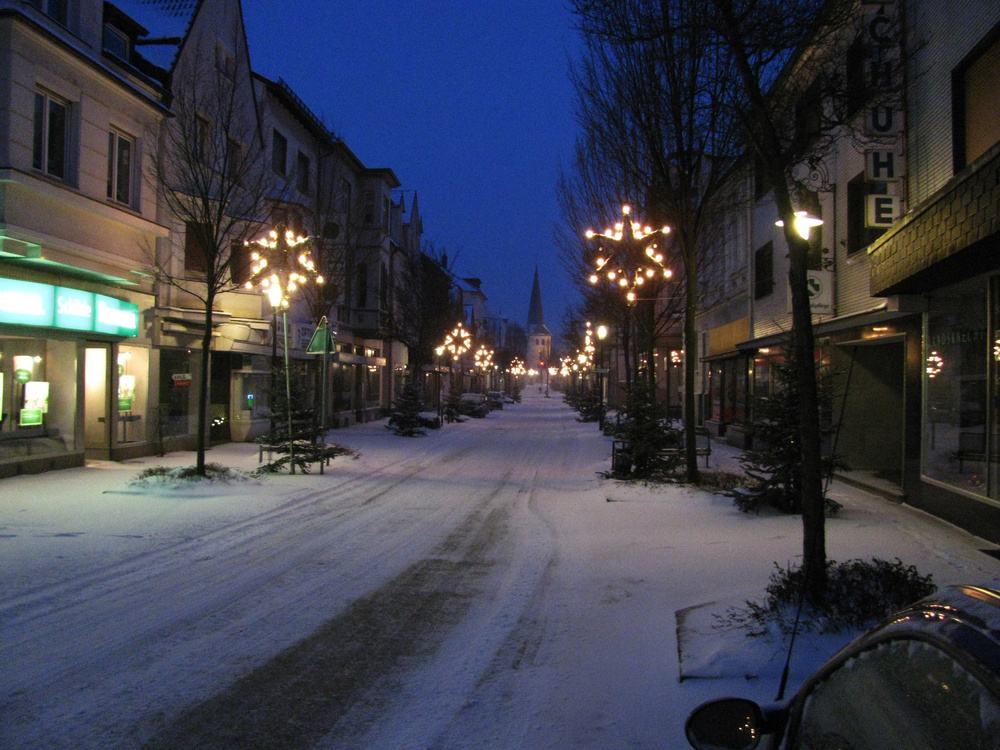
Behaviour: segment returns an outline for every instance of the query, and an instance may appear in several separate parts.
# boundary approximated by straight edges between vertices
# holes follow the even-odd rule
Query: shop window
[[[148,381],[149,363],[149,352],[145,348],[121,345],[119,349],[117,360],[118,380],[117,405],[119,425],[117,438],[119,442],[134,442],[144,439],[146,417],[148,410],[147,402],[149,387]]]
[[[160,349],[159,417],[157,427],[159,438],[189,434],[190,416],[191,405],[196,402],[196,398],[190,394],[194,386],[192,376],[196,369],[197,362],[194,356],[186,350]]]
[[[77,394],[77,342],[14,337],[0,337],[0,461],[31,455],[74,451]]]
[[[774,286],[773,252],[773,243],[769,241],[755,251],[754,260],[754,298],[759,299],[768,296],[773,292]]]
[[[867,199],[869,195],[884,195],[888,193],[887,183],[866,182],[864,171],[848,182],[847,201],[847,254],[851,255],[861,251],[877,240],[887,229],[879,227],[867,227],[866,222],[866,211]]]
[[[997,415],[988,413],[997,397],[996,374],[1000,332],[996,315],[988,322],[989,297],[997,308],[997,279],[990,284],[980,277],[936,292],[930,298],[925,332],[924,375],[925,394],[923,471],[926,476],[971,492],[996,497],[998,493],[989,485],[996,483],[997,462],[986,460],[988,455],[996,455],[1000,449],[996,434],[989,434],[989,425],[997,425]]]
[[[69,179],[69,142],[70,108],[69,103],[46,91],[39,90],[35,92],[34,113],[33,154],[33,167],[47,175],[64,180]]]
[[[1000,88],[996,84],[1000,71],[1000,26],[996,26],[990,33],[983,44],[952,73],[954,160],[955,172],[960,171],[1000,141],[1000,120],[996,115],[1000,108]]]
[[[108,199],[123,204],[131,206],[133,202],[133,158],[135,150],[135,140],[115,130],[109,131],[108,148],[107,193]]]

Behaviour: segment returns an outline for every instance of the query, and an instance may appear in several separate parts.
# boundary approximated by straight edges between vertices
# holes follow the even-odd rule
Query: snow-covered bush
[[[854,559],[841,563],[831,560],[827,562],[828,585],[821,601],[811,601],[801,596],[803,576],[801,568],[783,568],[776,563],[763,602],[747,601],[746,609],[731,609],[724,618],[730,623],[746,627],[749,635],[763,635],[774,624],[788,634],[794,628],[798,606],[802,601],[802,610],[799,616],[799,629],[831,634],[849,630],[865,630],[896,611],[934,592],[937,588],[930,574],[922,576],[914,565],[906,565],[897,557],[894,562],[873,558],[869,560]]]

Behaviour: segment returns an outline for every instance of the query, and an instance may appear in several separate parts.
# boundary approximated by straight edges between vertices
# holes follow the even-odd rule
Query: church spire
[[[544,315],[541,296],[538,269],[536,264],[527,320],[527,329],[530,333],[537,325],[544,325]]]

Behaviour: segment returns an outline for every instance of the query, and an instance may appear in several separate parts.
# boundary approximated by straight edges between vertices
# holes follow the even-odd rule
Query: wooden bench
[[[705,456],[705,467],[709,469],[709,459],[711,452],[711,435],[707,428],[703,427],[695,427],[695,435],[696,447],[695,452],[696,456]],[[683,457],[687,455],[683,445],[678,445],[673,447],[668,447],[661,450],[660,454],[666,457]],[[698,444],[701,439],[703,439],[703,444]],[[684,438],[683,431],[681,437],[682,442]]]

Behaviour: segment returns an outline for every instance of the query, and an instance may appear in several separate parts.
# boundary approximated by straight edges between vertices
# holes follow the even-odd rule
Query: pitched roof
[[[534,325],[542,325],[544,328],[544,316],[540,288],[538,269],[536,264],[527,321],[527,327],[530,331]]]
[[[170,71],[175,63],[178,52],[202,0],[114,0],[113,5],[148,30],[148,35],[137,40],[137,52],[144,58],[166,71]]]

